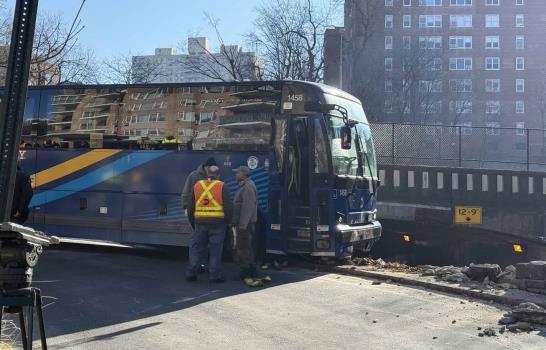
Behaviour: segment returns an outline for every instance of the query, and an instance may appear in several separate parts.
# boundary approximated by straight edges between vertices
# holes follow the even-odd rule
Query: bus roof
[[[352,101],[359,104],[361,103],[356,97],[344,91],[334,87],[320,83],[296,80],[283,80],[279,81],[255,81],[233,82],[202,82],[180,83],[159,83],[137,84],[98,84],[94,85],[80,84],[50,85],[36,86],[29,86],[29,89],[74,89],[97,88],[137,88],[170,87],[187,87],[205,86],[224,86],[228,85],[237,86],[275,85],[296,84],[306,85],[314,88],[325,94],[333,95],[339,97]],[[4,87],[0,87],[0,91],[4,89]]]

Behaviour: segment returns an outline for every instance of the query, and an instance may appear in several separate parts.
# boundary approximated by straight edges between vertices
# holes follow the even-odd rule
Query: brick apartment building
[[[486,126],[488,136],[501,134],[496,128],[517,128],[516,133],[523,137],[525,128],[545,128],[546,100],[544,84],[546,80],[546,2],[542,0],[346,0],[345,5],[345,27],[328,30],[325,36],[326,83],[338,86],[342,69],[342,88],[361,98],[371,120],[449,125]]]

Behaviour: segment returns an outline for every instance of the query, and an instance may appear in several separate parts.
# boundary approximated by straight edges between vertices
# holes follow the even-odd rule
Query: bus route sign
[[[455,224],[482,224],[482,207],[466,206],[455,206],[455,214],[454,218]]]

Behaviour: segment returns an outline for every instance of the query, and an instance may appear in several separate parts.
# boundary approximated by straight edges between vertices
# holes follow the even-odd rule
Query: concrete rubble
[[[535,304],[526,302],[528,303],[523,303],[513,308],[499,320],[499,325],[502,325],[500,332],[502,333],[506,330],[514,333],[523,332],[528,332],[534,330],[542,325],[546,325],[546,310],[543,308]]]

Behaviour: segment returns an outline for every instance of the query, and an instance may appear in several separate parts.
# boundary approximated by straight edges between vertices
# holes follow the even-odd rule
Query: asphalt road
[[[346,349],[546,349],[546,331],[523,334],[506,334],[496,337],[479,337],[477,327],[495,326],[504,310],[499,306],[415,288],[387,284],[373,285],[371,280],[315,272],[296,268],[271,273],[274,280],[267,288],[250,289],[235,280],[219,285],[209,284],[205,275],[196,283],[188,284],[183,280],[184,253],[175,250],[83,248],[68,247],[45,251],[35,274],[35,285],[41,287],[44,295],[46,329],[50,349]],[[230,274],[235,272],[234,266],[228,266]],[[35,342],[35,350],[40,348],[39,342]]]

